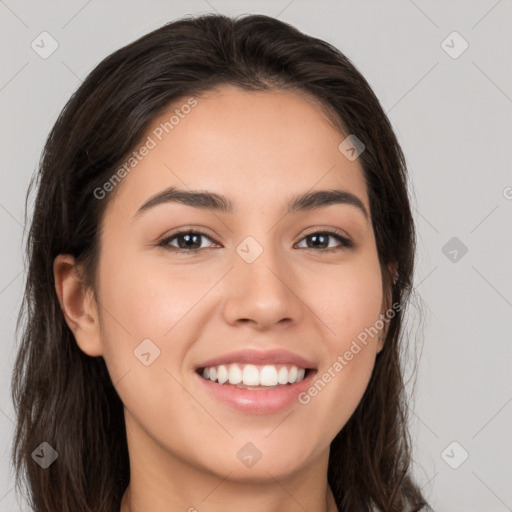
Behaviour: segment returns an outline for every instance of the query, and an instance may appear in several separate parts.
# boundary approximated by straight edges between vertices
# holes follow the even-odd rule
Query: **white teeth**
[[[276,368],[273,366],[268,365],[264,366],[259,375],[260,384],[264,386],[273,386],[277,385],[278,381],[278,376]]]
[[[238,384],[242,382],[242,372],[239,366],[237,365],[230,365],[229,372],[229,383],[233,385],[234,385]]]
[[[260,383],[259,372],[256,366],[252,365],[246,365],[243,370],[243,384],[247,386],[258,386]]]
[[[224,365],[220,365],[217,370],[217,379],[220,384],[224,384],[228,379],[228,372],[225,366]]]
[[[288,383],[288,375],[289,373],[286,367],[281,367],[278,373],[278,383],[282,385]]]
[[[222,365],[204,368],[202,374],[205,379],[222,384],[228,383],[232,385],[242,384],[246,386],[262,386],[270,387],[279,385],[292,384],[302,381],[304,379],[306,370],[293,365],[288,367],[287,365],[270,365],[258,366],[251,364],[231,364],[229,365]]]
[[[292,383],[296,382],[298,374],[298,370],[296,366],[292,366],[289,371],[288,374],[288,382],[291,383]]]

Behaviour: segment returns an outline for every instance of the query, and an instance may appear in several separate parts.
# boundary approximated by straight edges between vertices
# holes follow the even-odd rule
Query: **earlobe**
[[[86,288],[82,281],[77,263],[72,255],[60,254],[55,258],[53,267],[56,293],[67,325],[73,333],[77,343],[83,352],[91,356],[99,356],[103,354],[99,325],[98,312],[92,291]]]

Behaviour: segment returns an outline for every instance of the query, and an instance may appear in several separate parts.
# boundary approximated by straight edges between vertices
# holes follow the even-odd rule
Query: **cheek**
[[[206,293],[211,285],[208,279],[193,279],[193,269],[183,266],[172,272],[166,264],[158,261],[147,264],[143,258],[135,258],[131,261],[126,260],[119,265],[114,262],[104,261],[102,272],[103,283],[102,299],[111,314],[108,319],[109,323],[116,331],[129,332],[133,344],[138,339],[150,338],[161,339],[171,336],[174,328],[178,331],[180,321],[189,315],[200,297]]]
[[[332,353],[342,351],[350,346],[350,341],[378,320],[381,310],[383,297],[382,290],[382,281],[379,263],[376,256],[352,261],[339,266],[332,266],[324,272],[315,269],[301,282],[305,290],[302,294],[308,299],[308,304],[325,327],[321,329],[327,333],[327,344]],[[377,336],[374,336],[376,342]]]
[[[104,348],[104,357],[113,383],[121,381],[120,396],[130,411],[147,411],[148,403],[158,410],[161,418],[172,419],[170,409],[184,410],[192,405],[190,399],[187,400],[177,382],[182,380],[181,365],[194,341],[199,338],[205,325],[203,320],[197,320],[198,315],[205,315],[209,304],[207,294],[222,274],[211,269],[200,272],[193,269],[193,265],[177,265],[173,268],[163,259],[153,258],[150,264],[141,256],[127,257],[120,263],[117,257],[109,258],[106,250],[101,267],[102,340]],[[162,410],[162,404],[167,404],[168,410]],[[151,362],[146,367],[143,358]],[[138,383],[132,388],[131,382]]]
[[[355,396],[361,396],[371,375],[375,359],[379,335],[378,322],[383,300],[381,275],[379,263],[375,260],[373,264],[369,262],[358,267],[345,282],[341,288],[337,311],[337,320],[334,326],[335,336],[330,338],[331,363],[339,362],[342,367],[336,365],[340,378],[337,384]]]
[[[309,408],[312,415],[323,419],[317,423],[327,430],[329,436],[334,437],[352,416],[366,389],[374,367],[378,338],[376,323],[380,317],[382,302],[382,284],[380,268],[376,257],[338,268],[327,277],[317,273],[323,291],[316,287],[310,299],[316,313],[323,323],[325,335],[323,339],[326,351],[325,363],[319,370],[311,386],[302,397],[301,403]]]
[[[160,264],[146,265],[139,258],[118,260],[106,257],[102,260],[101,275],[101,299],[102,319],[101,332],[104,349],[104,358],[112,381],[126,409],[139,425],[153,425],[154,430],[161,429],[161,436],[185,439],[188,434],[176,420],[177,415],[198,415],[197,406],[183,390],[180,384],[182,377],[178,368],[188,349],[187,335],[183,333],[184,326],[188,325],[193,307],[201,296],[206,293],[211,284],[187,279],[185,269],[171,274]],[[171,436],[165,427],[176,422]]]

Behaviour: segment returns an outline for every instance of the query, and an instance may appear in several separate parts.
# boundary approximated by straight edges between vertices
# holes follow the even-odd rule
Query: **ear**
[[[100,334],[98,309],[94,297],[93,291],[86,288],[82,281],[79,269],[73,255],[61,254],[55,258],[53,267],[56,292],[67,324],[74,335],[76,341],[82,351],[91,356],[99,356],[103,354]]]
[[[391,308],[392,304],[392,285],[387,291],[386,289],[387,294],[383,298],[381,314],[385,316],[387,311]],[[378,354],[384,346],[384,342],[388,330],[389,324],[387,321],[385,324],[381,334],[378,339],[377,352]],[[396,282],[398,276],[397,271],[397,262],[392,262],[388,264],[389,273],[391,277],[392,283]]]

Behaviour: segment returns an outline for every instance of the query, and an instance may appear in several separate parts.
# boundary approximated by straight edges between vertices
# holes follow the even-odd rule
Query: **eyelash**
[[[174,239],[184,235],[199,235],[208,238],[215,243],[218,243],[207,234],[201,231],[188,229],[188,230],[179,231],[170,236],[165,238],[158,243],[158,246],[162,247],[172,252],[188,254],[192,256],[197,256],[203,249],[185,249],[179,248],[169,245],[169,242]],[[313,248],[304,248],[307,250],[311,250],[317,252],[329,253],[341,250],[354,248],[355,244],[349,239],[342,235],[340,232],[326,230],[328,231],[317,231],[310,233],[303,237],[300,241],[312,236],[321,234],[330,236],[337,239],[341,243],[341,247],[327,248],[317,250]]]

